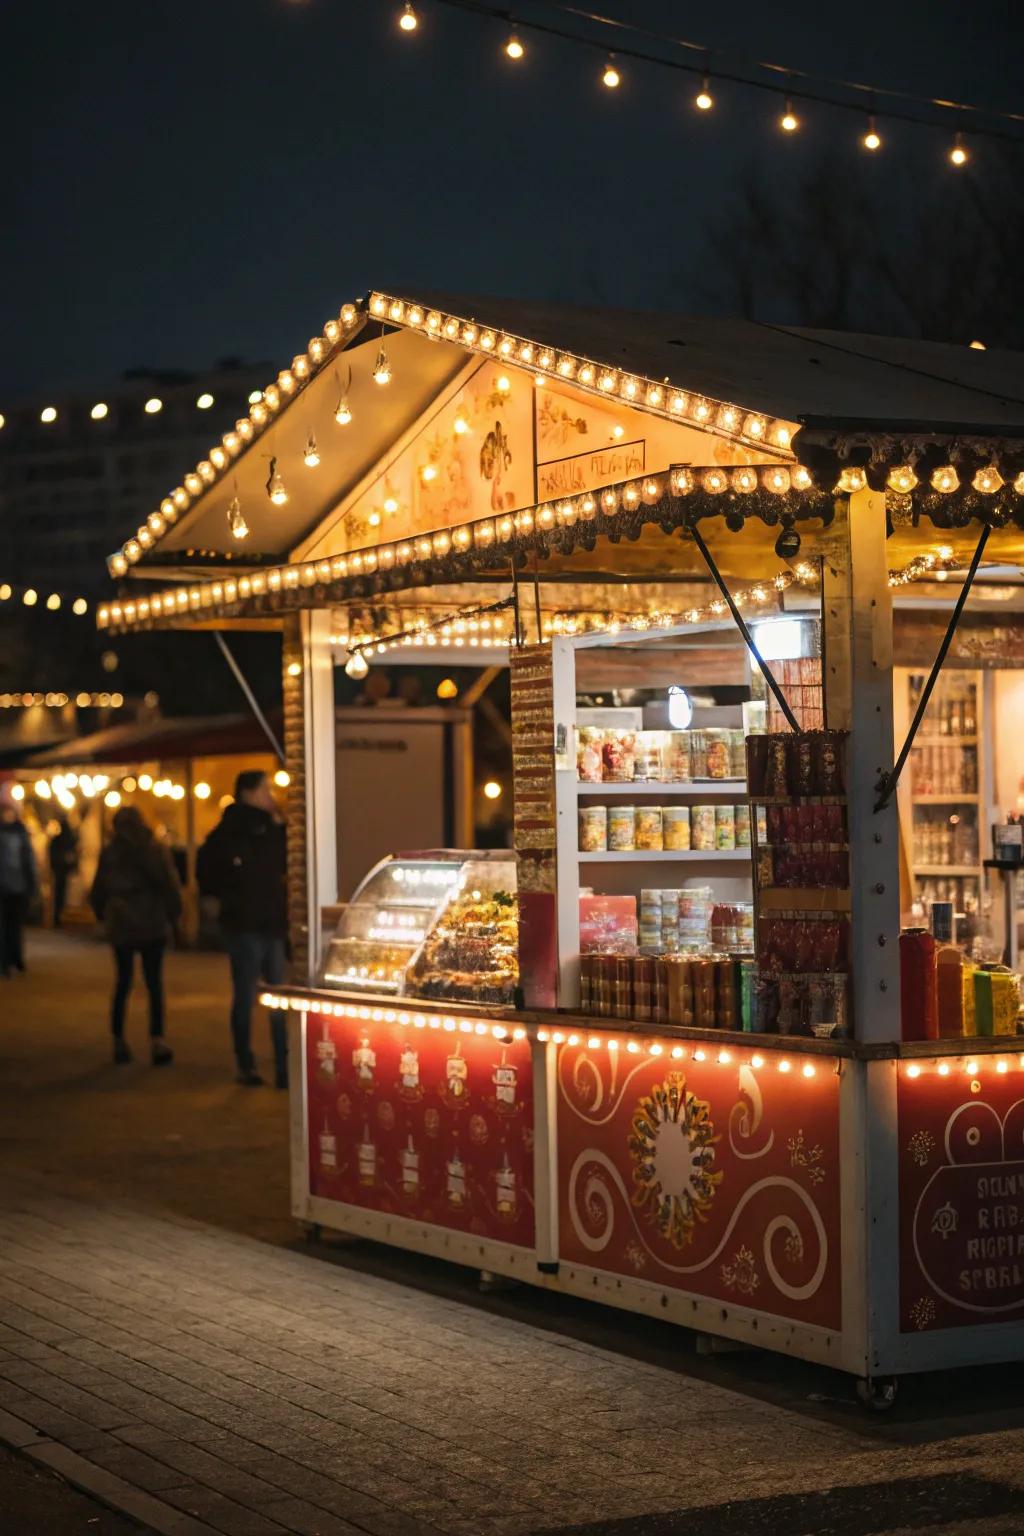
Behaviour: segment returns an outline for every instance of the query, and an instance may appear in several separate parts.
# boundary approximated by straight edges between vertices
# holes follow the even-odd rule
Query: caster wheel
[[[897,1377],[883,1377],[873,1378],[859,1378],[856,1384],[857,1395],[862,1406],[873,1412],[886,1412],[895,1404],[898,1391],[899,1382]]]

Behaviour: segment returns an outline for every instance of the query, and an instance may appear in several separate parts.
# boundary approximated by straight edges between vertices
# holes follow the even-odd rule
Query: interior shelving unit
[[[581,887],[592,886],[597,895],[640,895],[641,888],[654,884],[683,888],[689,883],[711,885],[716,897],[724,902],[753,900],[752,848],[692,850],[580,851],[578,845],[578,811],[581,804],[644,802],[662,804],[747,804],[747,784],[740,778],[591,783],[578,780],[576,758],[577,656],[580,651],[626,646],[641,654],[647,645],[663,653],[675,636],[685,636],[688,647],[699,646],[702,632],[715,647],[727,642],[735,646],[735,682],[750,685],[750,660],[730,623],[686,626],[685,630],[659,630],[657,643],[641,641],[635,633],[601,634],[556,639],[551,646],[555,728],[565,727],[555,771],[558,983],[558,1006],[565,1009],[579,1006],[579,896]],[[697,662],[689,677],[680,676],[678,682],[696,685],[701,673]],[[639,671],[636,686],[646,686]]]

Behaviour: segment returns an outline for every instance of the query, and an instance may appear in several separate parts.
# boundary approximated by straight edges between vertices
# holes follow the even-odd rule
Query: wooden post
[[[285,621],[282,661],[285,766],[290,780],[287,791],[288,906],[293,975],[297,981],[314,980],[319,963],[321,909],[337,900],[337,867],[335,797],[335,717],[329,611],[315,610],[288,616]]]

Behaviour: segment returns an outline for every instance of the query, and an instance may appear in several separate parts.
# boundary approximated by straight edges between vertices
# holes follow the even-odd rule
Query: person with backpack
[[[135,955],[139,954],[148,995],[151,1060],[154,1066],[170,1065],[174,1055],[164,1038],[164,1008],[162,968],[168,937],[182,910],[180,887],[170,860],[138,810],[131,805],[118,808],[113,819],[113,836],[102,851],[89,899],[98,920],[104,924],[115,959],[115,986],[110,1009],[114,1062],[121,1065],[134,1059],[124,1034],[126,1008],[134,977]]]
[[[284,981],[287,924],[285,827],[264,772],[249,769],[237,774],[234,801],[226,807],[221,820],[198,852],[197,877],[201,894],[218,899],[220,910],[220,923],[230,962],[232,983],[231,1028],[239,1084],[248,1087],[262,1086],[263,1079],[257,1069],[251,1043],[251,1017],[259,982],[276,985]],[[288,1088],[287,1036],[284,1013],[274,1010],[270,1016],[276,1088]]]

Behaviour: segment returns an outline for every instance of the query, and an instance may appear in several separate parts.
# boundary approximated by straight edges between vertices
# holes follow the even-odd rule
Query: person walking
[[[201,894],[217,898],[220,905],[220,923],[230,961],[232,983],[231,1028],[239,1084],[249,1087],[262,1085],[251,1044],[251,1017],[259,980],[271,985],[283,983],[286,958],[286,831],[265,773],[251,769],[236,776],[234,802],[226,808],[221,820],[198,852],[197,877]],[[276,1010],[269,1015],[277,1088],[288,1087],[287,1039],[284,1013]]]
[[[79,836],[64,814],[57,817],[58,830],[50,837],[48,848],[48,855],[51,874],[52,896],[52,915],[54,928],[60,927],[65,904],[68,880],[78,867],[79,859]]]
[[[23,928],[30,907],[38,891],[38,875],[35,857],[28,832],[19,812],[8,783],[0,788],[0,972],[6,979],[13,970],[25,972]]]
[[[98,920],[104,923],[115,961],[115,984],[110,1011],[114,1062],[122,1065],[134,1059],[123,1033],[127,1003],[133,983],[136,952],[140,955],[148,995],[151,1058],[153,1066],[164,1066],[173,1062],[173,1052],[164,1039],[163,959],[169,933],[182,910],[180,887],[169,859],[135,806],[122,806],[113,817],[113,835],[101,854],[89,899]]]

